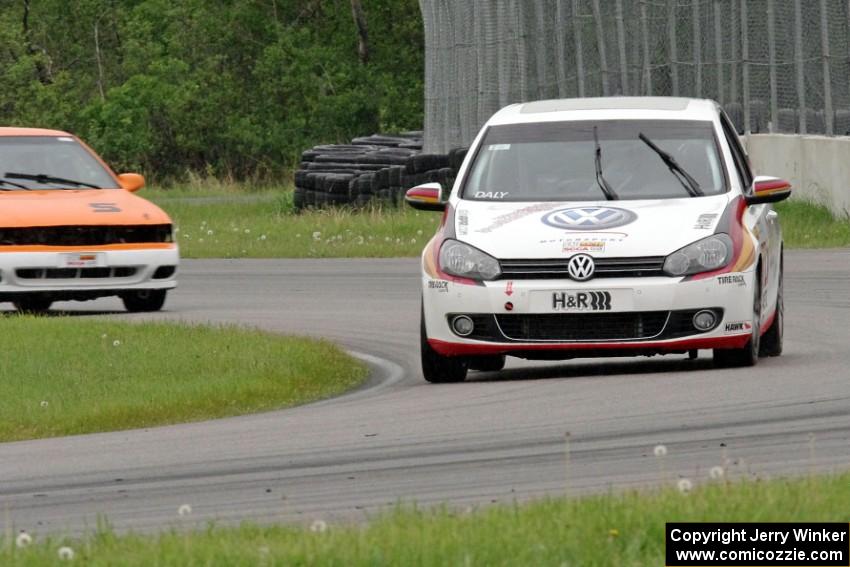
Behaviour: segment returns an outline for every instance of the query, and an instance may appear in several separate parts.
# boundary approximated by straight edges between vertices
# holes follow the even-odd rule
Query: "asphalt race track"
[[[765,359],[753,370],[714,370],[707,350],[694,362],[682,356],[543,364],[517,362],[499,376],[473,372],[466,384],[430,385],[421,380],[418,368],[418,260],[349,260],[185,261],[181,268],[181,287],[169,297],[165,312],[144,318],[243,323],[278,332],[294,332],[325,337],[369,358],[375,375],[365,388],[336,399],[284,411],[168,427],[0,445],[0,529],[77,533],[94,527],[100,514],[118,529],[150,530],[178,525],[177,507],[186,502],[194,507],[189,522],[254,520],[267,521],[357,520],[395,502],[477,504],[653,484],[683,476],[700,482],[712,466],[726,463],[731,477],[849,468],[850,459],[850,250],[786,253],[786,352],[781,358]],[[118,300],[57,305],[96,314],[120,309]],[[660,442],[670,450],[662,472],[651,450]]]

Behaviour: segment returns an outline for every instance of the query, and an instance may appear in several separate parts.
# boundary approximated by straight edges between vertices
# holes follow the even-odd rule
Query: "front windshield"
[[[0,190],[44,190],[85,189],[93,186],[101,188],[115,188],[117,183],[91,153],[71,136],[0,136],[0,180]]]
[[[686,178],[667,163],[652,145],[669,155],[698,185],[698,191],[705,195],[717,195],[727,190],[712,123],[707,121],[657,120],[607,120],[536,123],[492,126],[488,129],[465,182],[462,197],[466,199],[492,201],[565,201],[604,200],[608,198],[602,186],[607,183],[616,199],[632,200],[640,199],[690,198],[693,190]],[[597,176],[597,161],[600,165],[601,181]],[[641,139],[641,134],[652,142]]]

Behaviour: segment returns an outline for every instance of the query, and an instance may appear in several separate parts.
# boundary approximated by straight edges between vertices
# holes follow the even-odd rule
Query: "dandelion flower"
[[[74,553],[73,549],[67,546],[63,546],[58,549],[58,556],[61,560],[65,560],[69,561],[74,559]]]
[[[267,238],[268,237],[264,234],[262,234],[259,239],[263,241],[265,241]]]
[[[326,531],[328,527],[325,521],[318,519],[311,524],[310,529],[312,532],[321,533]]]
[[[614,528],[610,528],[612,529],[609,529],[609,537],[614,538],[619,537],[620,533],[618,529]]]
[[[121,344],[120,340],[117,340],[117,339],[113,341],[113,347],[117,347],[121,345]]]
[[[249,228],[245,228],[244,231],[245,234],[249,234],[251,232]]]
[[[107,334],[105,333],[101,335],[101,339],[103,340],[107,339]]]
[[[182,517],[188,516],[192,513],[192,509],[191,505],[187,504],[182,504],[178,509],[178,515]]]
[[[417,241],[416,238],[411,238],[411,244],[416,244]]]
[[[667,455],[667,449],[665,445],[657,445],[654,449],[654,455],[657,457],[663,457]]]
[[[191,239],[191,235],[187,233],[183,234],[183,236],[185,239]]]
[[[686,478],[681,478],[677,483],[677,487],[680,492],[684,494],[689,493],[693,489],[693,485],[690,480]]]
[[[723,466],[714,466],[710,468],[709,473],[710,478],[716,480],[720,479],[724,476],[725,472]]]
[[[421,230],[417,230],[417,234],[418,236],[422,236],[423,235],[423,231],[420,229]]]
[[[314,240],[319,240],[321,237],[321,232],[319,231],[314,231],[312,234],[313,241]]]
[[[32,544],[32,537],[26,532],[21,532],[16,538],[15,542],[18,548],[23,548],[27,547]]]
[[[214,234],[214,231],[210,229],[208,230],[207,231],[207,235],[210,236]]]
[[[44,400],[43,399],[40,403],[40,405],[43,409],[44,408],[48,407],[49,403],[48,401]]]

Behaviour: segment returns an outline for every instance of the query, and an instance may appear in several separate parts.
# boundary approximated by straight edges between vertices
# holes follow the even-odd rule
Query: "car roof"
[[[13,136],[73,136],[66,132],[57,130],[38,128],[16,127],[0,127],[0,137]]]
[[[498,125],[558,121],[602,120],[611,119],[644,119],[713,120],[717,117],[719,105],[713,100],[676,97],[595,97],[545,100],[520,103],[503,108],[491,117],[487,124]]]

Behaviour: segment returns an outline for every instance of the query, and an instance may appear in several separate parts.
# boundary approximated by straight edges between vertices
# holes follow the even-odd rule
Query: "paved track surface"
[[[520,500],[542,495],[626,488],[660,482],[662,475],[651,448],[662,442],[670,450],[664,466],[668,482],[680,475],[704,479],[710,467],[726,462],[731,475],[768,475],[848,468],[850,459],[850,250],[787,253],[786,354],[746,370],[714,370],[706,350],[693,363],[678,357],[538,364],[516,362],[500,375],[473,373],[465,384],[428,385],[418,371],[418,296],[417,260],[235,261],[186,261],[181,268],[181,287],[168,299],[167,311],[147,318],[246,323],[279,332],[294,332],[326,337],[354,351],[374,356],[375,377],[368,387],[343,397],[290,410],[193,424],[0,445],[0,528],[76,533],[93,528],[100,513],[119,529],[150,530],[177,524],[177,507],[186,502],[194,507],[190,522],[255,520],[268,521],[356,520],[401,500],[428,503],[448,501],[461,506]],[[59,305],[89,314],[120,309],[117,300]]]

